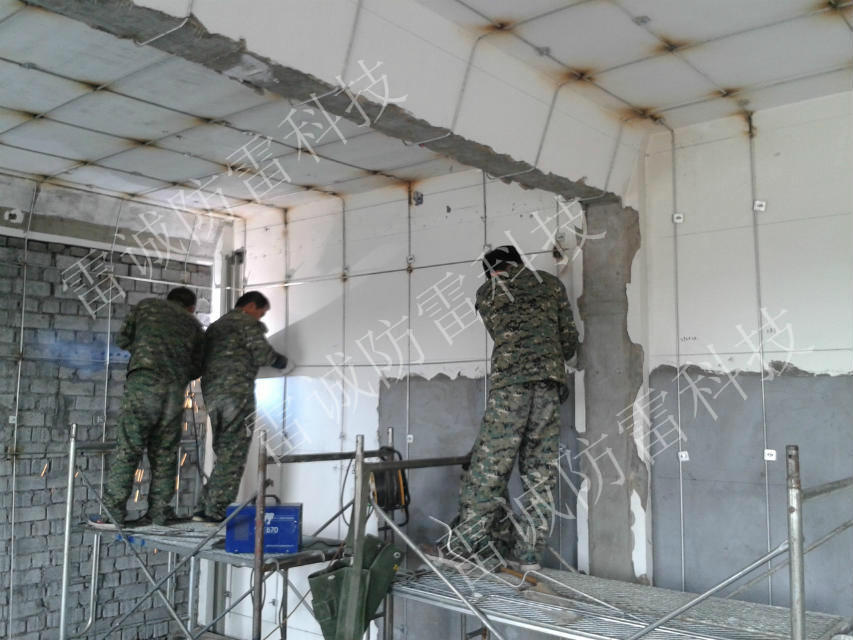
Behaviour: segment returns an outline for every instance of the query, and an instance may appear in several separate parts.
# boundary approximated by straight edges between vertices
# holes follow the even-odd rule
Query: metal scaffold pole
[[[71,425],[69,453],[64,535],[61,586],[59,640],[67,640],[67,609],[68,589],[70,574],[70,554],[73,506],[74,500],[74,476],[76,465],[76,449],[77,423]]]
[[[806,631],[804,564],[802,506],[802,493],[800,475],[799,454],[798,446],[789,444],[786,448],[787,468],[788,510],[788,535],[789,557],[791,640],[804,640]]]
[[[262,630],[262,622],[264,579],[264,552],[263,548],[265,524],[264,520],[265,504],[265,494],[267,470],[266,439],[266,430],[260,429],[258,433],[258,490],[256,499],[254,543],[254,570],[253,575],[254,579],[253,624],[253,640],[261,640]]]

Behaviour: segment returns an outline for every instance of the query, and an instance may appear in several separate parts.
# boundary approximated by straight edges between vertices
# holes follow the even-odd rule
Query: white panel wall
[[[651,137],[645,167],[647,188],[644,212],[644,249],[648,272],[650,367],[675,362],[676,343],[680,346],[682,364],[716,363],[715,350],[730,367],[757,371],[761,359],[755,355],[759,324],[764,326],[766,359],[784,360],[813,373],[837,373],[853,371],[853,166],[853,94],[842,94],[755,113],[754,160],[755,198],[766,202],[766,211],[757,214],[757,230],[753,230],[750,145],[745,119],[729,118],[676,131],[676,209],[685,216],[683,224],[673,225],[671,140],[668,132]],[[681,335],[675,333],[675,295],[676,261],[674,233],[677,238],[678,311]],[[759,315],[759,293],[766,315]]]
[[[563,224],[568,257],[574,256],[576,237],[566,230],[580,210],[559,214],[553,194],[525,190],[483,177],[477,170],[419,182],[411,187],[425,195],[423,205],[409,207],[407,190],[395,186],[346,199],[344,214],[341,200],[332,198],[292,209],[283,214],[254,218],[234,234],[238,245],[245,234],[247,249],[247,291],[257,287],[272,299],[272,309],[264,319],[271,329],[271,340],[298,364],[286,381],[280,378],[259,380],[256,389],[259,405],[280,418],[282,397],[287,396],[286,430],[289,436],[296,434],[300,453],[352,450],[356,435],[362,434],[369,449],[379,445],[378,398],[384,380],[414,375],[484,376],[490,347],[484,329],[473,309],[474,294],[484,278],[480,260],[485,241],[492,246],[517,242],[535,266],[562,275],[572,298],[572,269],[580,258],[558,270],[551,251],[555,231]],[[345,466],[333,462],[290,466],[274,474],[275,492],[284,500],[304,503],[304,532],[312,532],[338,508]],[[289,638],[315,638],[320,629],[303,608],[291,619]],[[246,607],[229,619],[228,632],[241,638],[250,628],[250,611]],[[290,573],[299,590],[307,589],[308,569]],[[234,571],[231,592],[237,594],[249,574]],[[254,465],[251,454],[242,494],[249,495]],[[333,536],[343,535],[347,529],[340,520],[326,531]],[[397,448],[405,449],[405,425],[397,425]],[[277,578],[271,581],[270,591],[280,603],[281,583]],[[351,477],[342,491],[344,502],[352,497]],[[275,614],[270,603],[265,616],[271,623]],[[411,273],[407,268],[409,255],[414,256]]]

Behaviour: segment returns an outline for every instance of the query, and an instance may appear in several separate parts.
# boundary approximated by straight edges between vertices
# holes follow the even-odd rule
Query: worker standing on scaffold
[[[253,428],[252,419],[255,410],[254,381],[260,366],[268,366],[283,369],[287,366],[287,358],[273,349],[265,338],[266,326],[260,321],[270,308],[269,300],[261,293],[253,291],[244,294],[237,300],[235,308],[210,325],[205,335],[205,353],[201,384],[204,401],[211,423],[213,445],[216,461],[209,479],[203,490],[198,509],[193,520],[201,522],[220,522],[225,519],[227,506],[236,498],[244,469]]]
[[[553,495],[560,433],[560,406],[568,397],[566,362],[577,352],[578,336],[565,288],[558,278],[546,272],[528,269],[515,246],[500,246],[485,254],[482,261],[487,280],[476,292],[476,308],[494,342],[487,404],[480,431],[473,447],[471,462],[461,484],[459,521],[448,539],[448,550],[469,559],[480,556],[514,557],[522,570],[538,569],[549,532],[548,523],[541,518],[513,517],[508,500],[508,480],[517,456],[525,499],[519,505],[522,511],[539,497]]]
[[[166,525],[178,520],[170,504],[174,493],[177,457],[187,384],[201,374],[204,338],[203,328],[195,316],[196,294],[186,287],[178,287],[169,292],[166,299],[148,298],[137,304],[125,320],[116,338],[116,345],[131,353],[117,427],[117,446],[111,460],[106,480],[103,502],[118,525],[125,525],[126,504],[132,490],[135,473],[147,449],[150,469],[150,483],[147,515],[129,524],[140,525],[149,524]],[[99,528],[114,528],[106,514],[90,517],[91,524]]]

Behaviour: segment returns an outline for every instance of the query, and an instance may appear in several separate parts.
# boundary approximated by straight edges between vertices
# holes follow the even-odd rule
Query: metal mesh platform
[[[508,575],[488,574],[477,579],[463,576],[452,570],[444,569],[445,574],[459,591],[494,621],[559,637],[583,640],[625,640],[645,626],[689,601],[694,595],[674,591],[546,569],[536,578],[554,592],[550,596],[526,585],[520,589],[514,587],[521,581]],[[791,638],[788,608],[712,598],[644,637],[650,640],[778,640]],[[392,590],[396,596],[460,612],[468,612],[465,606],[436,575],[419,573],[396,581]],[[807,617],[807,640],[826,640],[848,628],[849,621],[840,617],[810,612]],[[571,588],[611,605],[614,609],[584,598]]]
[[[126,529],[128,539],[132,544],[161,551],[173,552],[180,555],[189,555],[212,531],[211,525],[196,523],[189,523],[165,527],[156,525]],[[305,536],[299,553],[289,554],[264,553],[264,569],[268,571],[291,568],[331,560],[339,553],[341,542],[330,539]],[[224,529],[204,545],[196,555],[198,558],[243,567],[252,567],[254,562],[252,553],[229,553],[224,549],[225,535]],[[89,532],[102,534],[105,540],[121,541],[121,536],[114,531],[98,529],[89,525],[84,525]]]

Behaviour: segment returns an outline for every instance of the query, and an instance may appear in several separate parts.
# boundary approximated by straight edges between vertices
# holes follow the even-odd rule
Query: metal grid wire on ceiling
[[[485,40],[517,57],[601,105],[623,113],[625,118],[654,117],[676,127],[853,89],[853,3],[849,0],[749,0],[654,0],[533,0],[522,4],[508,0],[416,0],[422,4],[478,34],[478,43]]]
[[[425,149],[412,146],[338,118],[332,134],[316,140],[310,156],[283,123],[301,129],[323,126],[327,133],[332,129],[318,109],[310,110],[242,84],[190,62],[112,36],[61,16],[6,0],[0,6],[0,170],[45,176],[53,182],[81,185],[101,191],[172,203],[177,193],[195,194],[196,201],[181,204],[206,208],[215,199],[218,210],[249,214],[254,203],[278,207],[304,200],[305,192],[347,194],[446,173],[452,161]],[[254,173],[260,183],[264,178],[257,162],[274,163],[291,179],[262,192],[248,186]],[[248,145],[255,145],[256,158],[233,170]]]

